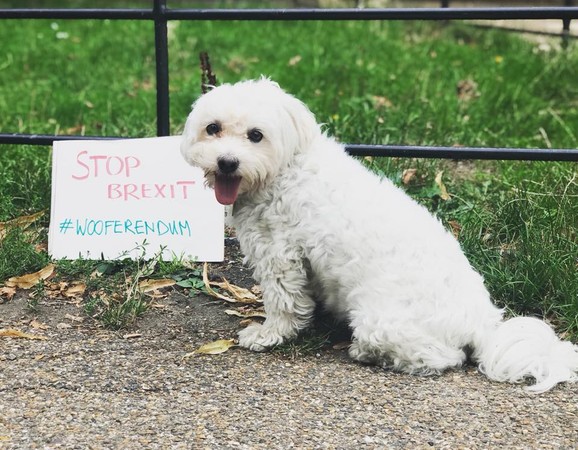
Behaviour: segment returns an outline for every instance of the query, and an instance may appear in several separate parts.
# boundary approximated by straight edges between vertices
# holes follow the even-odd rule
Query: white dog
[[[473,270],[453,236],[431,214],[388,180],[379,178],[345,153],[344,147],[323,133],[309,109],[270,80],[262,79],[217,87],[197,100],[187,120],[181,150],[187,162],[202,169],[220,204],[233,205],[233,221],[242,249],[262,287],[267,318],[263,324],[254,324],[239,332],[239,345],[259,352],[293,338],[311,322],[316,302],[322,302],[326,309],[349,324],[354,337],[348,353],[353,359],[413,374],[435,374],[464,363],[468,354],[491,380],[515,382],[531,377],[537,382],[530,389],[541,393],[560,382],[577,380],[578,348],[567,342],[560,341],[550,327],[536,318],[502,319],[502,311],[493,305],[480,275]]]

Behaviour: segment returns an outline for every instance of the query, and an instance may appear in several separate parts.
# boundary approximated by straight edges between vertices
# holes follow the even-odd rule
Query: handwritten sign
[[[55,258],[113,259],[124,256],[150,258],[162,252],[163,260],[178,257],[203,261],[222,261],[224,256],[223,236],[224,226],[224,210],[217,202],[212,191],[204,186],[202,170],[187,165],[180,153],[180,136],[170,137],[107,141],[55,141],[53,147],[51,219],[49,233],[49,253]]]

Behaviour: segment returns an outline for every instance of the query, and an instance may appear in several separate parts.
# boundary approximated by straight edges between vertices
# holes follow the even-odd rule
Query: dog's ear
[[[296,151],[298,154],[306,151],[310,148],[313,141],[321,132],[314,115],[305,104],[296,98],[287,94],[287,100],[282,106],[289,116],[298,136],[298,141]]]
[[[312,142],[321,132],[314,115],[306,105],[295,97],[285,91],[274,81],[263,75],[258,79],[254,83],[267,92],[279,99],[279,105],[282,109],[289,117],[294,129],[295,134],[291,133],[292,136],[286,136],[286,145],[291,145],[297,153],[301,153],[311,147]]]
[[[192,110],[186,120],[182,134],[186,141],[190,141],[190,142],[198,140],[198,131],[195,127],[196,125],[194,119],[194,111],[197,101],[192,106]]]
[[[189,117],[185,123],[184,129],[182,134],[180,146],[180,151],[185,160],[190,163],[189,150],[190,152],[191,147],[198,138],[197,132],[194,128],[190,119],[191,115]]]
[[[192,145],[198,141],[200,137],[199,122],[199,113],[197,106],[201,104],[201,100],[205,94],[204,94],[196,100],[192,105],[192,109],[188,116],[185,122],[182,134],[181,147],[181,152],[183,156],[187,159],[187,155],[189,150]]]

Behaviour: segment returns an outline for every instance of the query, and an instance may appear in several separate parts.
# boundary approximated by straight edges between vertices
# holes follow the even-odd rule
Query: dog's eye
[[[258,143],[259,142],[263,139],[263,135],[260,131],[256,129],[251,129],[247,134],[248,139],[252,142],[254,143]]]
[[[221,130],[221,126],[217,123],[209,123],[211,124],[207,125],[206,130],[207,134],[212,136],[220,132]]]

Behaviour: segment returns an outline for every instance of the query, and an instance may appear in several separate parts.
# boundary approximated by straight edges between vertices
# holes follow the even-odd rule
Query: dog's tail
[[[569,342],[561,341],[546,323],[538,319],[526,317],[517,317],[500,323],[497,327],[479,338],[475,346],[473,357],[479,364],[479,370],[492,380],[504,382],[519,382],[529,377],[535,378],[535,384],[526,388],[530,391],[537,392],[544,392],[554,387],[557,383],[578,380],[578,347]]]

